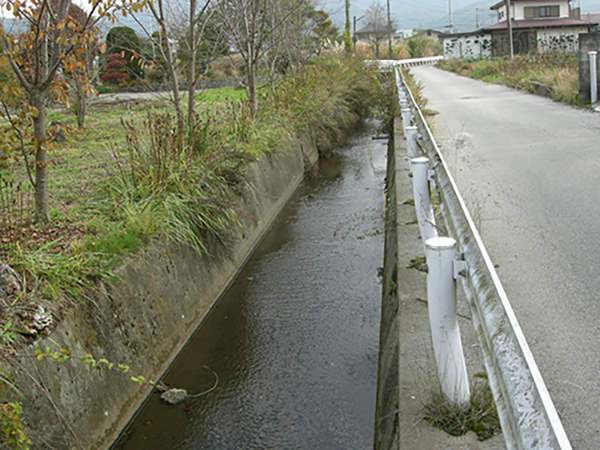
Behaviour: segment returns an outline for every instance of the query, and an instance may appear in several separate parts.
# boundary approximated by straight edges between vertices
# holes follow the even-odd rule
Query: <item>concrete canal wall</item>
[[[149,384],[141,386],[129,380],[131,376],[142,376],[150,380],[159,380],[227,287],[249,255],[303,178],[306,165],[313,165],[319,157],[313,139],[304,139],[286,151],[267,156],[249,166],[247,176],[249,186],[240,203],[242,225],[233,245],[226,247],[212,245],[211,256],[201,256],[190,249],[171,244],[157,243],[137,254],[120,270],[119,281],[105,286],[104,291],[96,300],[97,307],[85,312],[73,310],[64,312],[59,326],[49,336],[27,349],[26,353],[33,354],[36,349],[66,348],[73,357],[72,361],[62,364],[46,359],[33,364],[33,358],[22,358],[22,364],[36,380],[43,380],[48,396],[34,386],[26,393],[34,402],[23,401],[27,420],[35,435],[48,439],[55,448],[79,448],[96,449],[109,448],[151,391]],[[132,371],[126,375],[106,368],[93,369],[77,359],[89,353],[97,360],[104,358],[112,363],[129,365]],[[80,441],[70,440],[65,428],[70,428]],[[23,371],[17,371],[19,379],[27,379]],[[51,406],[48,395],[57,408]],[[33,386],[31,382],[21,384]]]
[[[378,376],[378,386],[375,433],[375,450],[399,449],[399,355],[400,349],[399,336],[398,261],[399,241],[398,230],[399,201],[403,196],[404,186],[402,182],[403,178],[397,175],[398,165],[396,156],[402,153],[400,146],[404,143],[401,128],[401,121],[396,120],[394,134],[388,144],[386,215],[384,266],[382,289],[382,312],[380,336],[380,354]]]

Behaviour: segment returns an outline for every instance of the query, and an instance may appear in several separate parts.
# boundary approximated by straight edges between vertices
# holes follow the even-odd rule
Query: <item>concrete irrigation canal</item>
[[[158,393],[152,396],[115,445],[117,449],[211,448],[268,449],[356,449],[373,448],[381,300],[381,286],[377,270],[383,264],[384,194],[387,140],[372,140],[379,124],[371,121],[356,131],[348,146],[339,150],[332,158],[321,161],[317,175],[303,182],[256,250],[175,363],[163,381],[168,385],[186,389],[191,395],[209,389],[219,377],[217,389],[175,407],[161,403]]]

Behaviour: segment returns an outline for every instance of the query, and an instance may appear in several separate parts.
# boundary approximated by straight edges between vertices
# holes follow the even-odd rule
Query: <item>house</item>
[[[415,30],[413,29],[406,29],[404,30],[396,30],[395,35],[395,40],[405,40],[410,38],[415,34]]]
[[[428,29],[419,31],[421,35],[435,40],[439,40],[440,36],[442,33],[439,31],[431,29]]]
[[[406,40],[412,37],[417,35],[429,38],[437,41],[442,33],[439,31],[431,29],[421,30],[423,29],[407,29],[403,30],[396,30],[395,35],[395,40]]]
[[[395,32],[397,31],[390,27],[386,24],[367,24],[367,25],[355,32],[355,38],[357,43],[366,43],[371,44],[375,42],[387,42],[389,36],[391,35],[393,40],[395,37]]]
[[[387,24],[369,24],[355,33],[355,43],[366,43],[373,49],[376,59],[379,59],[380,55],[380,49],[390,41],[394,42],[398,39],[395,36],[396,30]]]
[[[513,48],[515,53],[548,52],[563,52],[572,53],[578,50],[579,34],[588,32],[598,24],[579,19],[579,9],[572,9],[568,0],[511,0],[511,9],[510,14],[513,38]],[[463,57],[462,54],[472,57],[501,56],[509,53],[508,24],[508,15],[505,0],[492,5],[491,10],[496,11],[498,19],[496,24],[471,33],[446,34],[441,37],[444,47],[444,58]]]
[[[591,24],[577,18],[579,10],[572,10],[568,0],[511,0],[511,12],[513,35],[513,45],[515,53],[544,52],[566,52],[571,53],[578,51],[578,34],[590,32]],[[498,13],[498,23],[484,29],[491,34],[493,44],[492,49],[493,56],[509,53],[507,10],[505,1],[501,1],[490,8]]]
[[[579,18],[583,21],[591,24],[596,28],[597,28],[597,24],[600,24],[600,12],[595,12],[597,13],[585,13],[581,14]]]
[[[472,32],[464,33],[440,34],[439,38],[443,46],[443,53],[444,59],[479,58],[492,57],[492,39],[490,34],[481,29]]]

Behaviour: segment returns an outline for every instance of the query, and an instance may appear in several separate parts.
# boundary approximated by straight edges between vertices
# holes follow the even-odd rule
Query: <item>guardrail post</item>
[[[408,129],[406,128],[411,126],[412,118],[412,113],[410,108],[402,108],[401,111],[402,118],[403,124],[403,129],[405,130]]]
[[[589,57],[590,69],[590,79],[591,101],[592,105],[598,102],[598,90],[597,67],[597,52],[595,51],[588,52]]]
[[[454,267],[457,243],[454,239],[447,237],[436,237],[426,240],[428,276],[427,284],[429,317],[435,357],[437,363],[439,379],[444,396],[455,405],[461,407],[468,405],[470,398],[470,389],[459,329],[456,304],[456,281],[454,277]]]
[[[413,174],[413,191],[416,213],[421,237],[424,244],[429,238],[437,237],[437,230],[435,226],[435,221],[431,204],[429,182],[429,159],[424,157],[411,159],[411,170]]]
[[[414,126],[407,126],[404,130],[407,142],[407,147],[408,153],[411,158],[415,158],[418,156],[417,147],[418,149],[417,143],[418,127]]]
[[[408,97],[405,91],[401,90],[403,91],[399,91],[399,99],[401,110],[401,111],[405,109],[409,109],[409,106]]]

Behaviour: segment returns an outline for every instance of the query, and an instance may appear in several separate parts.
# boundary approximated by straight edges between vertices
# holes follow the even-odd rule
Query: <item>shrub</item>
[[[106,63],[103,75],[101,76],[101,80],[107,83],[117,85],[124,83],[126,83],[131,80],[131,76],[128,72],[127,63],[120,52],[107,55],[106,59]]]
[[[123,26],[111,28],[106,37],[108,55],[120,54],[125,64],[125,72],[133,79],[139,80],[144,78],[144,72],[140,64],[141,47],[139,38],[132,28]],[[109,61],[107,60],[107,66]]]

